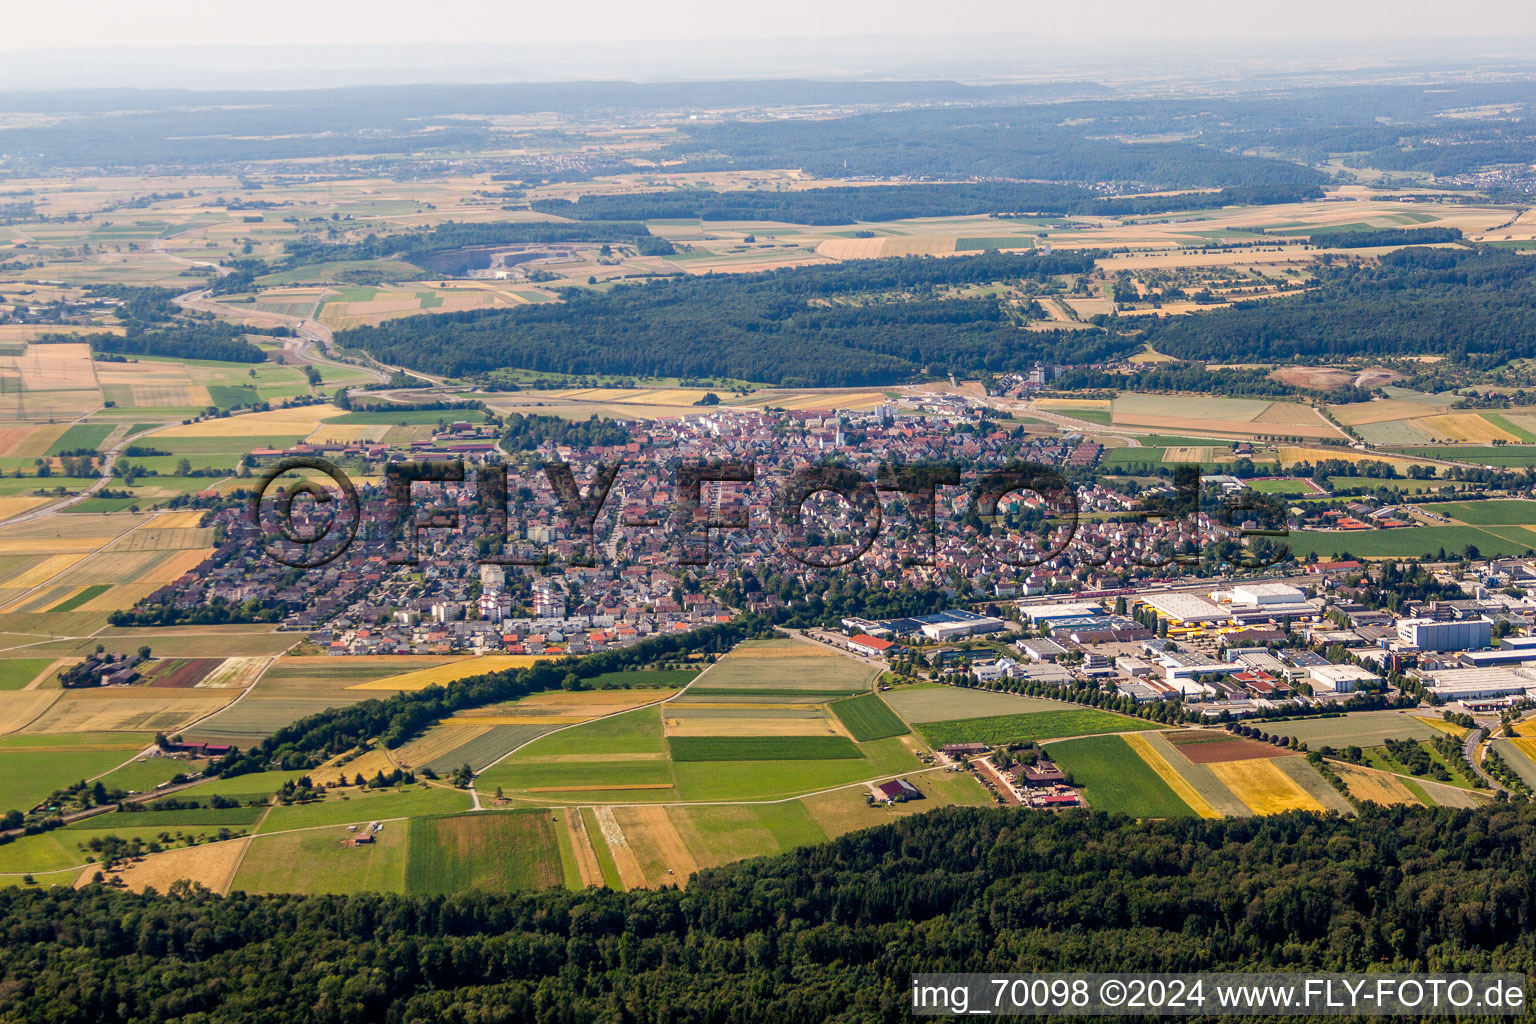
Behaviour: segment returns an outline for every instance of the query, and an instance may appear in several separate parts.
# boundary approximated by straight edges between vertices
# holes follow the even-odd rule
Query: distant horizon
[[[0,89],[24,91],[118,88],[258,91],[357,86],[553,83],[587,81],[682,82],[785,79],[879,81],[951,80],[976,84],[1004,84],[1067,78],[1149,88],[1207,79],[1240,87],[1244,82],[1298,76],[1368,79],[1404,72],[1536,74],[1536,28],[1525,35],[1348,39],[1206,37],[1171,46],[1166,39],[1097,38],[1091,47],[1064,48],[1059,40],[1037,35],[957,33],[923,36],[894,33],[835,36],[792,35],[648,40],[642,48],[623,41],[536,43],[209,43],[0,47]]]

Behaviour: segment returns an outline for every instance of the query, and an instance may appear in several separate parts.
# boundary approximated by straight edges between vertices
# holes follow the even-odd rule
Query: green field
[[[671,798],[692,801],[777,799],[876,778],[894,776],[918,769],[922,766],[898,738],[888,738],[860,745],[864,759],[774,761],[719,761],[679,763],[672,768],[677,781],[677,795]]]
[[[1529,549],[1536,548],[1536,534],[1516,527],[1490,528],[1451,525],[1348,532],[1318,531],[1292,531],[1284,540],[1297,558],[1313,553],[1323,558],[1346,554],[1369,558],[1404,557],[1437,557],[1442,549],[1448,557],[1459,558],[1468,546],[1474,546],[1481,556],[1519,556]]]
[[[344,846],[351,833],[337,827],[254,837],[231,887],[234,892],[336,894],[367,892],[403,893],[405,886],[406,840],[407,827],[402,823],[389,823],[377,834],[375,844],[361,847]]]
[[[504,892],[516,889],[541,889],[562,885],[565,881],[558,838],[549,811],[521,811],[413,819],[409,824],[405,887],[407,893],[454,894],[476,889]]]
[[[132,751],[112,750],[61,750],[33,751],[9,749],[0,751],[0,810],[28,810],[58,789],[108,771],[132,757]]]
[[[856,740],[865,741],[906,734],[910,731],[906,725],[877,694],[869,694],[832,702],[829,707]]]
[[[24,836],[11,843],[0,846],[0,873],[51,871],[87,864],[87,859],[94,856],[87,848],[91,839],[115,836],[126,841],[138,839],[145,843],[158,843],[168,849],[185,846],[185,837],[195,837],[198,842],[214,841],[221,829],[227,833],[244,834],[249,830],[241,825],[212,825],[119,827],[86,829],[61,828],[30,836]]]
[[[792,639],[744,641],[729,655],[712,666],[691,686],[690,693],[729,693],[764,695],[779,692],[795,696],[845,695],[868,690],[877,670],[857,660],[832,653],[815,645]]]
[[[1476,501],[1438,503],[1426,506],[1426,509],[1462,522],[1475,525],[1536,525],[1536,501],[1516,500],[1474,500]]]
[[[1119,736],[1097,736],[1050,744],[1047,753],[1070,774],[1075,785],[1083,788],[1085,798],[1092,809],[1141,817],[1165,818],[1194,816],[1194,812]]]
[[[1152,730],[1162,726],[1144,720],[1092,709],[1073,709],[921,723],[914,726],[929,744],[935,748],[954,743],[984,743],[990,745],[1107,733]]]
[[[623,891],[624,887],[620,879],[618,869],[597,821],[594,808],[586,807],[580,809],[584,826],[597,858],[605,886],[616,891]],[[565,813],[577,813],[574,808]]]
[[[639,801],[669,798],[670,789],[622,790],[623,786],[672,786],[674,782],[671,763],[662,758],[644,761],[602,761],[599,754],[593,754],[594,759],[548,763],[518,757],[509,759],[487,770],[475,779],[475,787],[483,794],[500,787],[510,791],[539,790],[538,796],[561,792],[594,794],[612,788],[612,799],[627,801],[630,796]],[[582,798],[605,803],[593,794]]]
[[[1295,737],[1315,749],[1322,746],[1342,748],[1352,745],[1367,747],[1375,746],[1389,738],[1430,739],[1441,733],[1414,715],[1393,711],[1373,711],[1347,714],[1341,717],[1307,719],[1265,723],[1262,728],[1273,735]]]
[[[110,424],[81,423],[71,426],[62,436],[49,447],[45,455],[55,456],[65,452],[83,449],[97,450],[109,434],[116,428]]]
[[[669,816],[688,849],[702,867],[713,866],[764,855],[789,851],[800,846],[825,842],[828,836],[799,800],[779,803],[752,805],[683,807],[669,809]]]
[[[1247,487],[1259,493],[1274,494],[1310,494],[1315,493],[1307,483],[1298,479],[1290,479],[1274,478],[1272,479],[1253,479],[1245,482]]]
[[[1499,466],[1536,466],[1536,445],[1530,446],[1513,445],[1501,446],[1448,445],[1398,447],[1391,449],[1393,454],[1411,457],[1471,462],[1476,464]]]
[[[673,763],[709,761],[716,762],[833,760],[862,758],[862,754],[852,741],[840,736],[782,736],[738,737],[681,736],[667,738]]]
[[[964,237],[956,239],[955,252],[966,252],[993,249],[1021,249],[1034,247],[1035,239],[1031,236],[989,236],[985,237]]]
[[[1078,710],[1079,706],[1066,702],[968,687],[928,684],[899,687],[880,695],[906,722],[917,723],[951,721],[963,719],[1054,711]]]
[[[660,707],[648,707],[569,728],[534,742],[519,751],[513,760],[532,761],[551,755],[588,755],[599,757],[605,754],[630,753],[665,753]]]
[[[74,610],[105,593],[111,588],[109,584],[96,584],[88,586],[78,593],[48,609],[49,612],[66,612]]]
[[[419,785],[397,789],[361,790],[351,787],[329,791],[323,800],[273,807],[261,825],[260,832],[268,833],[326,825],[338,825],[430,814],[451,813],[470,809],[471,799],[467,792]]]
[[[17,659],[0,659],[0,690],[17,690],[22,689],[50,665],[53,659],[38,659],[21,658]]]
[[[680,688],[689,684],[698,673],[691,669],[621,671],[603,673],[585,680],[588,689],[640,688]]]
[[[70,831],[132,828],[165,827],[179,828],[191,827],[224,826],[246,830],[257,822],[266,811],[264,807],[243,807],[213,808],[206,807],[178,810],[126,812],[114,812],[81,820],[64,827]]]

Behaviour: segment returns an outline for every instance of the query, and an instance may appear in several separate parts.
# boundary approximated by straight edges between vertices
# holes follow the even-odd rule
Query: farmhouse
[[[905,779],[896,779],[874,787],[877,794],[889,804],[924,798],[922,794],[918,789]]]
[[[1016,767],[1013,773],[1016,781],[1027,787],[1053,786],[1065,783],[1065,775],[1055,763],[1043,759],[1033,764],[1023,764]]]
[[[954,758],[959,758],[984,754],[988,749],[986,745],[981,743],[960,743],[942,745],[941,752],[947,756]]]

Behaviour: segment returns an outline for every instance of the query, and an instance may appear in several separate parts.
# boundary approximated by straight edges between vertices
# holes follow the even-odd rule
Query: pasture
[[[561,885],[564,879],[557,825],[545,811],[520,811],[434,817],[416,817],[404,826],[408,835],[405,884],[407,894],[446,894],[480,890],[503,892],[521,889],[542,889]]]
[[[227,892],[251,840],[247,837],[219,842],[203,843],[194,846],[165,850],[121,865],[106,874],[109,883],[116,882],[131,892],[141,892],[150,887],[164,894],[179,880],[188,880],[221,895]],[[81,876],[82,883],[94,877],[95,871],[88,868]]]
[[[405,890],[406,842],[407,827],[402,823],[388,823],[370,846],[346,846],[351,833],[336,827],[253,837],[229,891],[264,893],[344,894],[363,892],[401,893]]]
[[[448,814],[470,809],[472,801],[465,791],[417,783],[416,785],[371,790],[353,787],[327,789],[324,799],[286,805],[274,805],[257,830],[262,834],[332,825],[345,825],[411,817],[428,814]],[[327,771],[315,770],[310,774],[318,786],[335,781]]]
[[[668,816],[687,850],[700,867],[711,867],[753,857],[786,852],[800,846],[824,842],[829,835],[818,823],[804,801],[791,801],[786,803],[722,806],[676,807],[666,809]]]
[[[972,774],[961,772],[930,772],[911,773],[905,777],[923,793],[923,799],[887,806],[880,804],[870,805],[865,798],[868,790],[863,787],[851,787],[806,796],[799,801],[828,836],[835,838],[855,830],[889,823],[900,818],[947,806],[994,806],[993,799]]]
[[[1096,810],[1153,818],[1188,817],[1196,814],[1121,736],[1098,736],[1053,743],[1047,749],[1047,754],[1070,775],[1075,786],[1080,787],[1089,806]]]

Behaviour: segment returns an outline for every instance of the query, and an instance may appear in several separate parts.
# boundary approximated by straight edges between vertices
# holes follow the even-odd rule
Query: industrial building
[[[1408,619],[1399,621],[1397,625],[1398,640],[1401,644],[1421,650],[1438,652],[1479,650],[1491,646],[1492,620],[1480,617],[1475,619],[1441,621],[1428,619]]]

